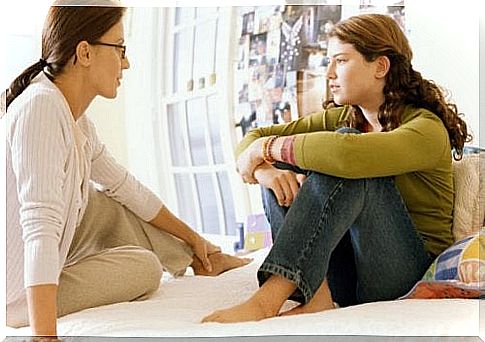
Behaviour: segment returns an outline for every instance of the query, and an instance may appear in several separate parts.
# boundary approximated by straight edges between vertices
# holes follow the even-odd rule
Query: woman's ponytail
[[[31,82],[33,78],[35,78],[47,65],[46,61],[41,58],[38,62],[32,65],[26,69],[12,82],[10,86],[6,91],[6,110],[13,100],[22,93]]]

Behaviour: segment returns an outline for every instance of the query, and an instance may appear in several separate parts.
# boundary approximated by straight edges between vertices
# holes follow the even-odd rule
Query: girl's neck
[[[379,132],[383,129],[379,121],[378,116],[378,111],[367,111],[363,108],[361,106],[361,110],[364,117],[366,121],[366,127],[365,127],[367,132]]]

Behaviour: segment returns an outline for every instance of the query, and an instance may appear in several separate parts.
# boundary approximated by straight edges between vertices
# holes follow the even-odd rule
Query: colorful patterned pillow
[[[455,243],[438,256],[423,277],[423,279],[416,284],[410,292],[400,299],[437,298],[481,298],[485,293],[485,229],[482,230],[474,235],[468,237]]]

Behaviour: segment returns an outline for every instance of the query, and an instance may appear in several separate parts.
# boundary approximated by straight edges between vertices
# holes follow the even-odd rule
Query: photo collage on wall
[[[289,122],[305,115],[322,109],[322,103],[327,100],[326,90],[327,86],[325,75],[328,34],[335,24],[342,19],[342,7],[337,0],[330,5],[283,5],[244,7],[238,8],[238,26],[240,34],[238,38],[237,62],[235,68],[236,97],[235,110],[236,120],[242,128],[243,135],[253,127]],[[360,4],[347,13],[356,14],[370,12],[383,12],[392,16],[404,27],[404,1],[391,2],[393,6],[375,6],[376,0],[359,0]]]
[[[269,6],[251,7],[239,15],[240,32],[236,73],[237,105],[236,115],[241,119],[241,125],[244,134],[250,127],[293,121],[300,116],[297,96],[298,72],[304,70],[313,70],[314,74],[323,73],[326,50],[326,38],[325,34],[335,22],[339,21],[341,16],[341,5],[326,5],[322,6],[308,5],[275,5]],[[323,85],[319,90],[322,95],[326,91]]]

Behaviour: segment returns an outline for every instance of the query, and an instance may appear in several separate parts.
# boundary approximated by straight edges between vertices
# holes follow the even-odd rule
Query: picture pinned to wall
[[[275,108],[281,103],[283,96],[283,92],[285,87],[285,83],[286,73],[284,64],[275,64],[268,66],[267,71],[268,77],[264,85],[264,92],[263,96],[268,102],[268,111],[271,107],[271,112],[273,116],[273,123],[279,123],[276,117]]]
[[[256,29],[254,33],[262,33],[267,32],[271,30],[271,19],[275,12],[277,6],[259,6],[255,11],[255,15],[254,19],[255,23],[255,27]]]
[[[263,86],[265,82],[267,77],[266,70],[266,65],[266,64],[253,66],[249,68],[248,94],[248,101],[253,102],[261,99],[263,95]]]
[[[280,60],[286,67],[286,71],[297,70],[298,66],[298,62],[301,49],[301,41],[300,34],[303,24],[303,16],[294,14],[290,17],[282,21],[281,34]],[[295,6],[293,6],[286,6],[291,8]],[[295,13],[294,11],[289,13]]]
[[[315,24],[316,32],[316,43],[322,48],[326,48],[328,40],[328,35],[336,23],[341,20],[342,14],[342,5],[327,5],[325,6],[316,6],[316,26]]]
[[[269,65],[271,65],[278,64],[279,60],[280,52],[280,47],[281,35],[280,30],[272,30],[267,32],[267,51],[266,56],[267,54],[267,61]]]
[[[252,34],[254,31],[254,25],[255,27],[254,18],[255,14],[254,12],[250,12],[245,14],[244,13],[243,18],[242,25],[241,36],[249,34]]]
[[[239,41],[238,58],[238,62],[237,69],[239,70],[243,69],[247,69],[249,64],[249,35],[244,35],[240,37]]]
[[[238,103],[244,103],[249,101],[248,92],[248,83],[249,79],[248,74],[244,71],[239,70],[235,72],[236,87],[238,95]]]
[[[267,33],[263,33],[259,34],[250,36],[249,55],[249,67],[259,66],[267,64],[267,55],[266,57],[267,49]]]
[[[283,91],[281,101],[277,105],[278,109],[283,110],[280,115],[286,114],[277,121],[279,122],[288,122],[288,118],[292,118],[290,121],[298,119],[299,116],[297,102],[297,71],[286,71],[285,87]]]
[[[309,69],[305,70],[301,70],[297,72],[297,97],[299,113],[300,116],[304,116],[321,111],[323,107],[323,103],[326,99],[325,98],[327,84],[326,79],[326,74],[324,69],[316,69],[312,70]]]

